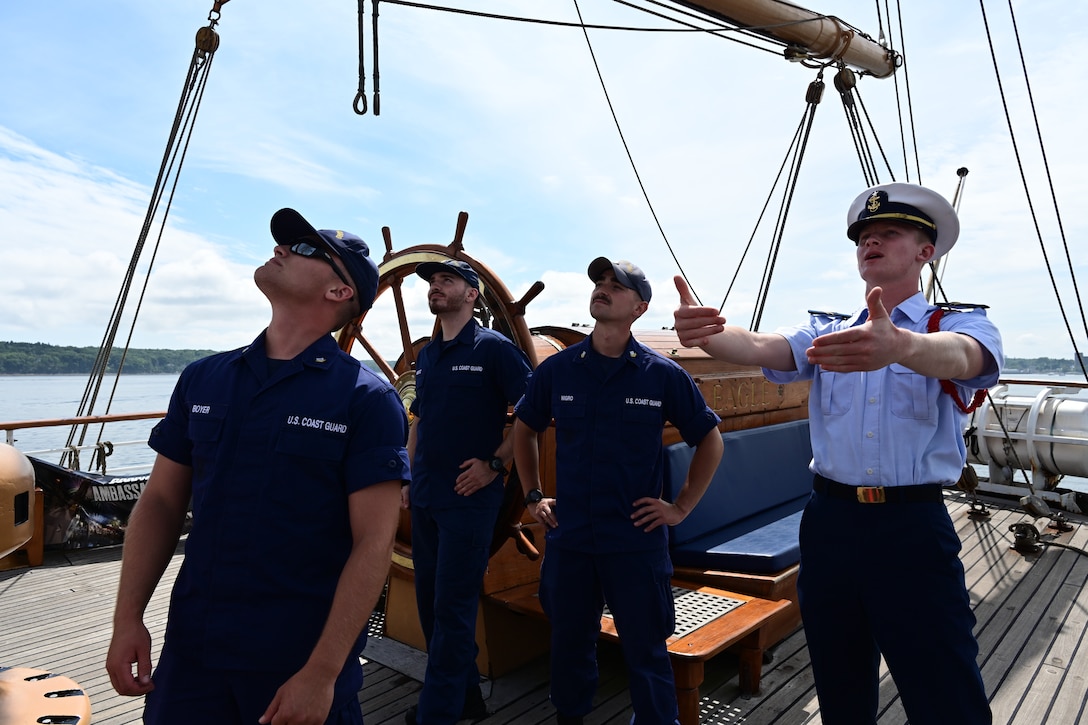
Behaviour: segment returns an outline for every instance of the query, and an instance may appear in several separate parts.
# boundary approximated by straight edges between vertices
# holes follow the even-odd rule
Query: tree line
[[[1080,368],[1073,359],[1057,359],[1043,357],[1039,358],[1006,358],[1004,372],[1033,373],[1050,373],[1059,374],[1080,373]],[[1081,357],[1088,362],[1088,356],[1082,355]]]
[[[99,351],[98,347],[57,346],[41,343],[0,342],[0,375],[50,375],[71,374],[90,375]],[[178,374],[188,363],[216,352],[211,350],[129,349],[124,358],[124,374]],[[109,372],[115,373],[122,359],[123,350],[114,347],[107,368]]]

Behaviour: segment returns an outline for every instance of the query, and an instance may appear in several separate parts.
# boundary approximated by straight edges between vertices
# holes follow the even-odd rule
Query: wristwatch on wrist
[[[532,504],[539,503],[544,497],[542,490],[538,488],[530,491],[525,497],[525,505],[528,506]]]
[[[505,467],[504,467],[502,458],[495,456],[490,459],[488,464],[490,469],[495,472],[500,472],[505,473],[506,471]]]

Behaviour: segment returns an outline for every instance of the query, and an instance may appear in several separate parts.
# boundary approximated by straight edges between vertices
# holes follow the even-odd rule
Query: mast
[[[781,0],[674,0],[679,4],[766,37],[804,48],[815,58],[838,60],[878,78],[884,78],[893,74],[901,60],[898,53],[883,46],[836,17],[819,14]]]

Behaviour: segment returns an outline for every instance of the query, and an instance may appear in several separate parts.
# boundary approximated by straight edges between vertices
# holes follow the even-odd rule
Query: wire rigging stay
[[[137,277],[141,257],[153,227],[158,226],[151,257],[143,273],[143,281],[121,353],[105,413],[109,412],[117,387],[158,249],[161,241],[215,53],[219,45],[219,37],[215,29],[221,14],[221,7],[230,0],[215,0],[208,17],[209,24],[197,30],[194,49],[146,214],[102,340],[76,416],[92,414],[104,381],[127,304]],[[61,458],[60,464],[78,468],[78,452],[74,446],[84,445],[89,424],[72,426],[67,441],[68,452]],[[103,453],[92,467],[105,472],[105,457]]]

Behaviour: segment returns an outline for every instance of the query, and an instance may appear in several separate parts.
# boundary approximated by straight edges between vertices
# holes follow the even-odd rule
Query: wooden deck
[[[990,504],[990,519],[972,520],[963,495],[950,493],[945,497],[963,543],[962,557],[976,614],[981,664],[996,723],[1076,723],[1084,715],[1088,698],[1088,592],[1088,555],[1065,547],[1088,548],[1088,519],[1072,515],[1073,531],[1059,534],[1036,523],[1048,545],[1036,554],[1023,555],[1012,548],[1011,523],[1034,521],[1027,513]],[[139,723],[142,701],[114,695],[103,667],[119,570],[119,549],[79,552],[47,552],[43,567],[0,572],[0,666],[24,666],[63,674],[79,682],[91,698],[94,723]],[[770,652],[774,659],[765,665],[760,696],[741,696],[735,657],[727,652],[709,661],[701,699],[701,722],[793,725],[821,723],[802,630],[796,631]],[[365,685],[359,696],[366,724],[403,723],[403,710],[415,703],[425,662],[424,654],[381,636],[382,616],[377,613],[371,620],[372,639],[366,650]],[[497,680],[485,682],[482,688],[495,715],[483,722],[489,725],[555,722],[548,698],[547,662],[543,658]],[[626,725],[632,713],[618,646],[602,643],[600,653],[602,676],[594,710],[586,723]],[[159,645],[166,617],[169,586],[181,561],[181,546],[146,614],[155,643]],[[900,725],[906,721],[892,681],[885,676],[881,690],[881,723]]]

